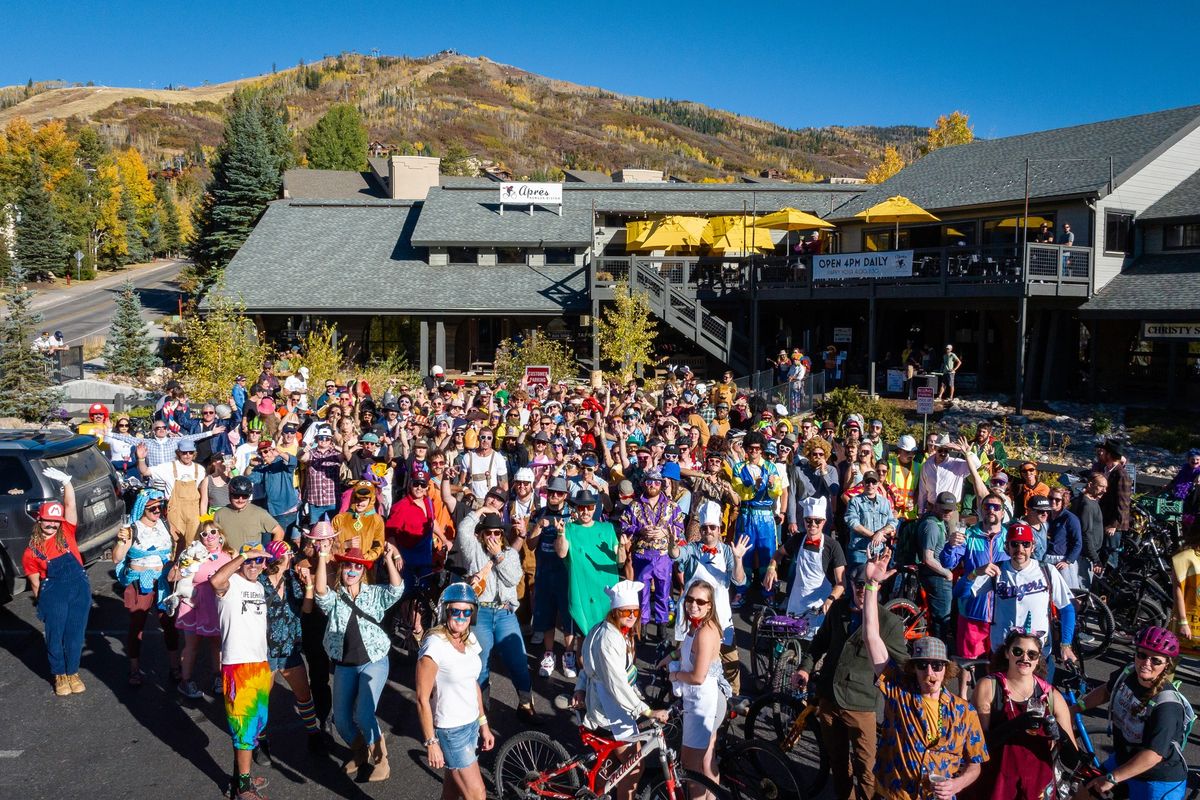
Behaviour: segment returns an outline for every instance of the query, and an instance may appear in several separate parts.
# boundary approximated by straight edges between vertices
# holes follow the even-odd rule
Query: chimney
[[[391,155],[388,162],[388,182],[390,197],[394,199],[423,201],[427,196],[429,189],[439,185],[440,175],[440,158],[430,157]]]
[[[660,183],[664,182],[664,174],[662,170],[645,169],[635,168],[624,168],[613,174],[612,178],[614,182],[621,183]]]

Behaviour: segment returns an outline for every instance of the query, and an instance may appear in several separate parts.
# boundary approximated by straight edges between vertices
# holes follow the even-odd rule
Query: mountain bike
[[[751,673],[760,688],[771,693],[787,689],[792,675],[798,668],[804,650],[816,632],[812,614],[794,615],[779,611],[776,607],[778,601],[769,598],[767,603],[756,607],[751,624]]]
[[[440,594],[449,576],[444,570],[435,570],[419,576],[410,591],[407,586],[405,596],[395,607],[395,611],[392,617],[393,631],[393,641],[411,657],[415,657],[419,649],[421,639],[434,623],[435,611],[440,598]]]
[[[1077,746],[1073,751],[1069,746],[1059,745],[1055,765],[1055,783],[1059,797],[1074,797],[1087,782],[1104,773],[1090,735],[1097,727],[1096,723],[1092,724],[1093,731],[1089,731],[1084,715],[1074,706],[1078,699],[1086,694],[1091,688],[1083,671],[1072,664],[1064,663],[1056,669],[1055,684],[1072,710],[1072,722],[1075,729]],[[1102,796],[1112,798],[1111,792]]]
[[[884,610],[898,617],[901,621],[906,644],[928,635],[930,612],[928,596],[918,577],[918,567],[914,565],[906,565],[898,568],[893,596],[883,606]]]
[[[806,798],[816,797],[822,791],[829,775],[829,767],[816,715],[817,702],[806,689],[783,691],[762,696],[753,701],[745,713],[744,734],[747,742],[758,742],[786,756]]]
[[[496,793],[500,800],[532,800],[537,797],[555,800],[598,800],[612,795],[620,782],[640,764],[656,759],[659,771],[648,770],[641,780],[639,797],[643,800],[689,800],[699,787],[719,800],[733,800],[735,794],[702,775],[678,766],[676,754],[667,743],[663,725],[653,720],[642,720],[633,742],[621,742],[580,726],[580,737],[586,751],[572,756],[560,742],[539,731],[524,731],[510,738],[497,752],[494,780]],[[618,755],[616,750],[632,743],[639,744]]]

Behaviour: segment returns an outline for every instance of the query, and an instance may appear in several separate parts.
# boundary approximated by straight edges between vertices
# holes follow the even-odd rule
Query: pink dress
[[[222,549],[211,555],[209,560],[201,564],[193,579],[193,593],[191,601],[181,599],[176,618],[176,626],[177,630],[203,636],[218,636],[220,631],[215,594],[209,582],[212,575],[222,566],[230,561],[231,557]]]

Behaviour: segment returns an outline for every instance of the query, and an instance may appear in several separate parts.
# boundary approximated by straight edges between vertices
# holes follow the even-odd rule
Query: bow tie
[[[702,545],[701,548],[702,552],[710,555],[715,556],[718,552],[718,548],[715,546],[710,546]]]

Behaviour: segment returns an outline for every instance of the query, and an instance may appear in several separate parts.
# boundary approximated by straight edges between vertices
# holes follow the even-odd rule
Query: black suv
[[[11,599],[23,574],[21,563],[40,504],[51,499],[62,499],[61,484],[42,475],[44,468],[53,467],[72,475],[76,496],[78,517],[77,542],[85,563],[96,560],[110,547],[123,520],[124,510],[116,474],[106,457],[96,446],[97,438],[60,429],[44,430],[0,429],[0,603]]]

